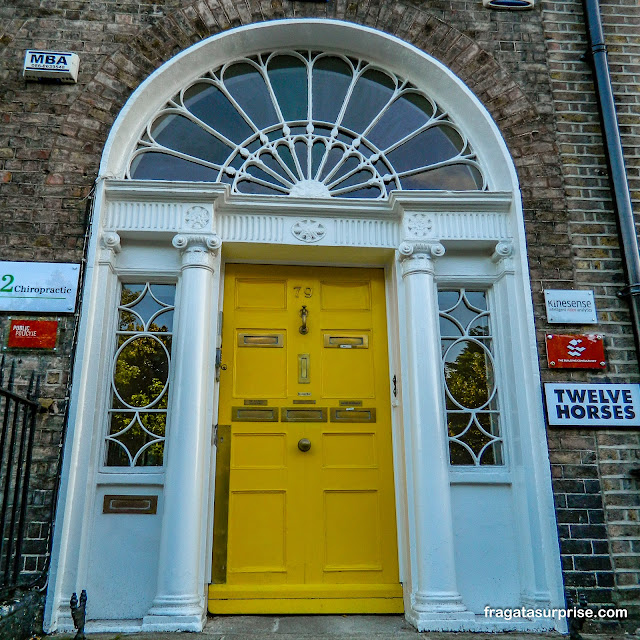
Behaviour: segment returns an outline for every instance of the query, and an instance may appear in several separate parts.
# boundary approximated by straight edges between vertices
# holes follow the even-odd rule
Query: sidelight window
[[[486,292],[461,288],[440,290],[438,296],[440,315],[440,329],[450,461],[451,465],[503,465],[503,441],[501,436],[498,394],[496,382],[491,321]]]
[[[175,284],[153,284],[148,282],[143,284],[122,284],[116,335],[116,347],[112,365],[111,390],[108,433],[106,437],[106,466],[143,467],[162,466],[167,415],[175,294]]]

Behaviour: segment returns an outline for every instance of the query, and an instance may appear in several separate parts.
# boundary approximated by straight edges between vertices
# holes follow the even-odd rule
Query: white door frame
[[[510,486],[519,595],[502,606],[563,607],[562,581],[544,426],[521,204],[515,171],[502,136],[484,108],[460,80],[433,58],[397,39],[368,28],[337,21],[284,20],[241,28],[207,39],[170,60],[139,87],[118,117],[106,146],[96,190],[72,397],[45,619],[47,630],[72,630],[68,597],[96,580],[96,541],[114,520],[105,521],[99,500],[106,489],[127,492],[153,491],[159,496],[162,514],[135,525],[136,544],[147,532],[157,545],[156,566],[130,564],[116,578],[124,582],[152,584],[154,602],[108,603],[100,609],[89,597],[89,628],[96,630],[201,630],[206,609],[205,588],[209,566],[213,489],[212,426],[215,414],[215,335],[210,329],[218,320],[221,260],[386,267],[390,370],[398,373],[400,394],[392,403],[399,550],[407,618],[420,630],[539,630],[563,627],[553,619],[485,619],[460,591],[461,550],[456,547],[451,486]],[[487,167],[490,192],[395,192],[385,201],[230,195],[228,185],[123,180],[122,176],[141,127],[184,82],[219,61],[276,46],[316,46],[344,51],[344,41],[355,54],[376,59],[419,84],[430,81],[434,99],[445,106],[457,123],[474,123],[470,137],[482,166]],[[164,469],[113,470],[102,465],[118,281],[133,278],[170,280],[178,282],[178,313]],[[502,352],[499,358],[504,389],[504,425],[509,464],[503,468],[448,469],[435,294],[437,282],[492,288]],[[299,230],[311,221],[316,231],[311,238]],[[522,384],[512,384],[516,369]]]

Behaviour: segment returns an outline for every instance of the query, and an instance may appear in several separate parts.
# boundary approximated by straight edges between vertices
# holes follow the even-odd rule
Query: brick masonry
[[[0,7],[0,259],[80,262],[83,251],[87,205],[109,128],[130,94],[150,73],[181,50],[210,35],[243,24],[283,17],[330,17],[368,25],[396,35],[436,57],[458,74],[484,103],[498,125],[512,153],[521,182],[542,376],[544,381],[640,381],[626,303],[615,296],[624,281],[590,68],[581,57],[587,48],[580,0],[541,0],[531,12],[499,12],[483,9],[480,0],[433,0],[426,2],[383,0],[332,0],[326,4],[267,0],[168,0],[164,2],[77,0],[24,0]],[[548,434],[566,588],[573,593],[584,592],[591,603],[627,605],[640,617],[640,538],[638,481],[630,477],[629,469],[640,466],[640,439],[637,433],[553,430]],[[605,373],[548,371],[544,351],[545,317],[543,288],[592,288],[596,293],[601,332],[605,335],[609,367]],[[631,188],[636,208],[640,198],[639,35],[640,8],[635,0],[603,0],[602,9]],[[66,331],[57,354],[21,357],[23,370],[36,369],[45,376],[45,397],[52,402],[39,430],[34,508],[51,500],[52,475],[59,446],[74,318],[65,318]],[[29,48],[71,50],[81,55],[78,85],[26,83],[20,78],[24,51]],[[42,565],[47,531],[42,519],[35,518],[29,533],[29,569]],[[0,316],[0,333],[4,339],[9,322]]]

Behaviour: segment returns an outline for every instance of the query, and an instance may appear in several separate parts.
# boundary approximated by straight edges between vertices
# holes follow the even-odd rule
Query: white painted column
[[[407,618],[420,631],[458,631],[472,628],[474,614],[466,610],[457,587],[448,458],[447,431],[443,402],[437,295],[434,277],[434,258],[444,254],[445,248],[438,242],[403,242],[399,248],[405,292],[408,365],[408,378],[404,383],[403,397],[408,399],[410,407],[409,436],[412,473],[414,528],[417,575],[412,581],[411,609],[405,613]]]
[[[205,487],[205,468],[206,450],[210,443],[210,426],[207,421],[208,396],[212,393],[213,382],[207,372],[211,369],[207,360],[214,333],[209,315],[213,293],[215,254],[222,243],[216,234],[179,234],[174,237],[173,246],[182,251],[182,259],[177,337],[173,348],[174,366],[172,403],[165,447],[165,474],[164,503],[156,596],[147,616],[143,620],[143,631],[201,631],[206,617],[200,565],[202,549],[203,494]]]

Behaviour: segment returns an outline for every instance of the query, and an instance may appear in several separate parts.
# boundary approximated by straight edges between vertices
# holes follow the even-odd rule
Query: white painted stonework
[[[483,617],[484,607],[562,607],[564,602],[527,270],[523,220],[516,175],[504,141],[484,108],[458,78],[432,58],[401,41],[371,29],[334,21],[284,20],[230,31],[197,44],[164,65],[135,92],[118,119],[107,144],[97,185],[69,425],[45,619],[46,630],[73,630],[68,604],[72,592],[89,591],[87,631],[201,630],[206,614],[205,590],[210,573],[215,449],[212,426],[218,421],[215,352],[225,262],[237,262],[384,267],[386,275],[390,370],[397,375],[398,396],[391,399],[400,570],[407,619],[420,630],[564,630],[560,622],[546,618],[504,620]],[[396,191],[386,200],[342,199],[309,192],[280,196],[231,195],[227,184],[124,180],[124,171],[137,135],[152,114],[187,81],[215,63],[246,53],[247,42],[257,51],[269,46],[307,46],[347,52],[372,57],[420,85],[429,82],[435,99],[449,108],[457,123],[474,122],[468,135],[487,174],[488,192]],[[119,285],[119,280],[177,282],[176,311],[164,467],[121,469],[102,465]],[[436,286],[486,288],[492,307],[497,383],[500,389],[505,465],[452,468],[448,462]],[[158,495],[157,515],[102,514],[103,496],[110,493]]]

